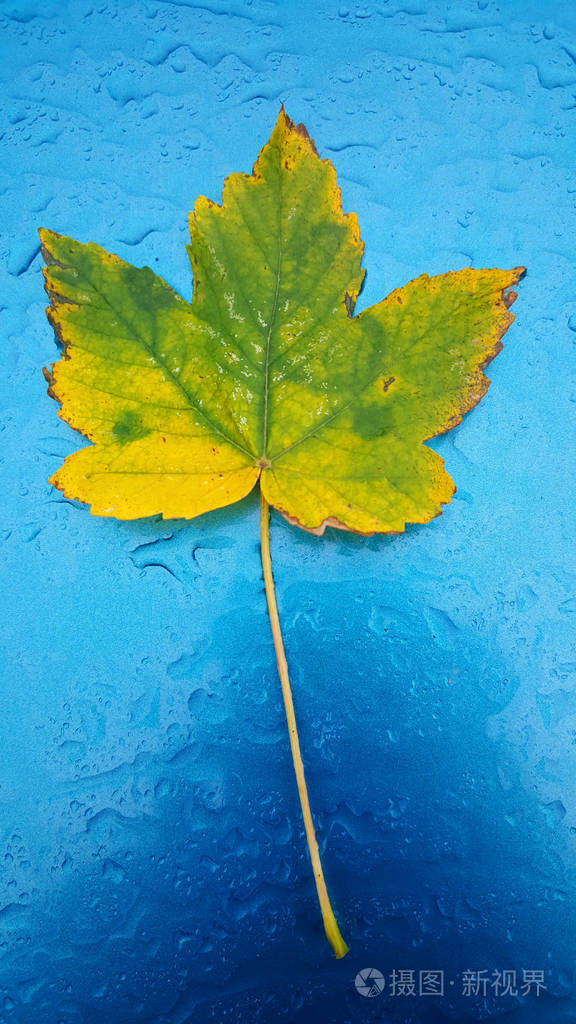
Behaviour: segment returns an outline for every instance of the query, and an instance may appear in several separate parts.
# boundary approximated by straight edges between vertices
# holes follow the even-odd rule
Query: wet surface
[[[574,119],[576,112],[576,8],[548,2],[293,3],[154,0],[139,4],[7,0],[0,9],[3,59],[2,262],[3,377],[2,450],[3,661],[0,777],[0,1024],[182,1024],[227,1021],[428,1024],[500,1019],[517,1024],[558,1024],[576,1021],[576,704],[574,698],[574,503],[567,490],[574,469],[568,443],[575,391],[568,369],[576,332]],[[321,930],[300,817],[261,579],[256,496],[191,524],[97,520],[45,482],[80,441],[57,417],[40,369],[58,356],[44,313],[37,226],[93,241],[139,265],[149,265],[189,298],[186,215],[199,193],[217,200],[226,173],[248,169],[269,135],[281,101],[337,167],[345,208],[359,213],[368,276],[357,311],[418,274],[481,266],[528,266],[504,349],[489,369],[493,385],[483,402],[453,432],[434,442],[459,490],[441,518],[396,538],[310,537],[273,515],[272,553],[311,798],[330,891],[350,954],[334,961]],[[445,971],[445,995],[393,995],[392,970]],[[466,971],[517,971],[518,995],[465,991]],[[387,986],[378,999],[359,996],[353,978],[365,966],[381,970]],[[544,991],[522,994],[523,970],[544,970]]]

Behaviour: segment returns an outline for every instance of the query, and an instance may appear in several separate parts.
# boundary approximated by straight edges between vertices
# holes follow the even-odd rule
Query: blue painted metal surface
[[[2,65],[3,370],[1,527],[3,559],[0,820],[0,1022],[24,1024],[185,1024],[193,1022],[422,1022],[494,1020],[532,1024],[576,1021],[576,705],[574,695],[574,510],[568,442],[575,390],[568,373],[576,326],[574,273],[575,201],[576,7],[548,0],[316,2],[146,0],[140,3],[5,0],[0,10]],[[452,433],[434,442],[459,490],[441,518],[396,538],[310,537],[273,516],[271,543],[311,795],[330,889],[351,953],[335,962],[322,934],[302,829],[262,588],[255,498],[191,524],[97,520],[47,486],[47,477],[79,442],[47,399],[40,369],[57,355],[45,316],[36,227],[47,226],[156,269],[187,296],[192,290],[185,248],[187,212],[199,192],[218,200],[224,175],[249,168],[273,125],[281,99],[337,167],[346,209],[357,210],[366,247],[364,305],[421,272],[522,263],[529,267],[503,351],[489,371],[494,384],[483,402]],[[353,979],[366,966],[380,969],[387,985],[376,999],[359,995]],[[418,995],[419,971],[444,970],[444,994]],[[395,989],[393,970],[415,971],[416,996]],[[493,972],[516,971],[518,995],[501,992]],[[544,971],[544,990],[522,987],[524,970]],[[466,971],[486,971],[476,993]]]

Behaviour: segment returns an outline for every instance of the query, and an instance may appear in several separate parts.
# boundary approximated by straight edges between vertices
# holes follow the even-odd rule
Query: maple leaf
[[[261,151],[251,174],[231,174],[224,183],[221,206],[200,196],[190,217],[193,298],[187,302],[148,268],[138,269],[98,247],[40,229],[46,286],[52,304],[47,313],[64,348],[63,358],[45,372],[63,419],[94,443],[69,456],[50,481],[68,497],[90,504],[92,514],[128,519],[161,514],[165,518],[190,518],[242,499],[260,482],[262,517],[261,542],[267,595],[307,836],[327,933],[338,956],[347,952],[328,902],[307,797],[273,587],[268,534],[269,504],[300,527],[319,534],[329,525],[365,534],[403,532],[406,523],[424,523],[437,516],[456,490],[441,458],[423,442],[454,427],[481,398],[490,383],[482,370],[501,348],[500,340],[514,318],[508,310],[524,268],[465,270],[415,279],[355,317],[354,307],[363,282],[363,247],[355,214],[344,214],[333,164],[320,158],[304,126],[294,125],[282,108],[270,139]]]

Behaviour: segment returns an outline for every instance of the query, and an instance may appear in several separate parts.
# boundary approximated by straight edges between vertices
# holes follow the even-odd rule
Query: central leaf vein
[[[266,450],[267,446],[268,428],[270,381],[270,360],[271,340],[277,315],[279,298],[282,267],[282,174],[280,168],[280,163],[282,155],[278,149],[279,160],[278,191],[278,215],[277,234],[278,242],[277,246],[276,277],[275,290],[266,340],[264,375],[264,397],[262,451],[262,459],[267,459]]]

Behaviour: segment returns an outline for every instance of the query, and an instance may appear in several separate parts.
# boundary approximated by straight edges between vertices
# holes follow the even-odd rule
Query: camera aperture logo
[[[385,979],[382,973],[376,968],[364,968],[356,975],[355,982],[356,989],[360,995],[370,999],[379,996],[382,992],[385,986]]]

